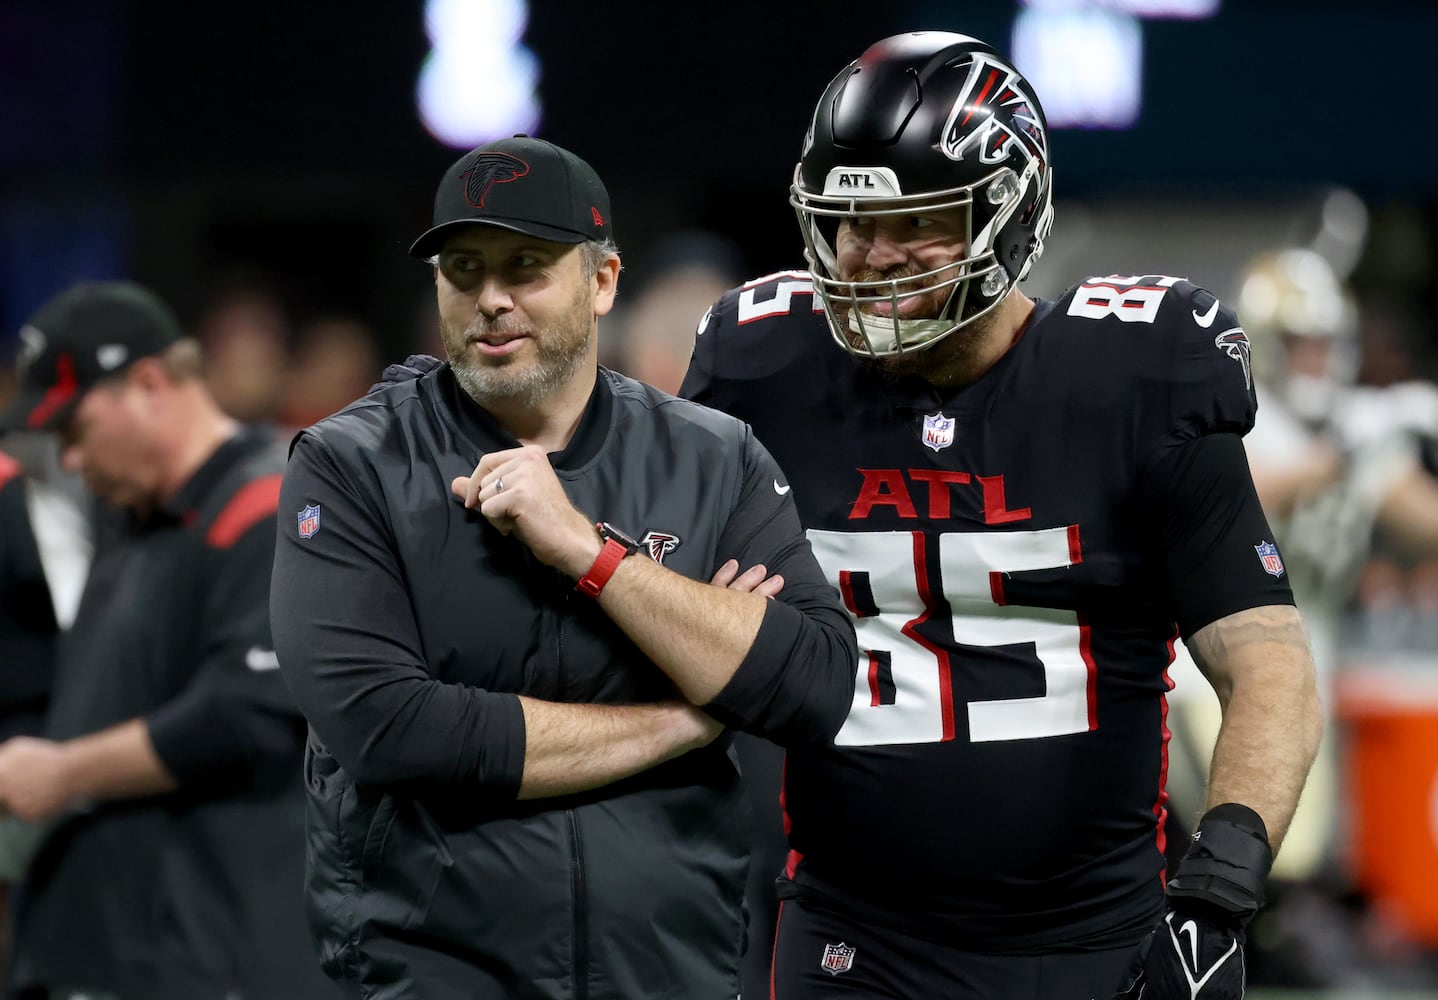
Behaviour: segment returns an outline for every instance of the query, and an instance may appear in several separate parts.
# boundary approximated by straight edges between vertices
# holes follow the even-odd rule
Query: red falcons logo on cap
[[[478,152],[460,176],[464,184],[466,201],[473,208],[483,208],[487,194],[493,185],[513,181],[528,174],[530,169],[529,164],[511,154],[494,151]]]

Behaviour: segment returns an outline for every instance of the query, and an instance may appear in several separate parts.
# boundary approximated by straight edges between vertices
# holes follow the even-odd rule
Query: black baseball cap
[[[569,151],[544,140],[522,135],[482,144],[462,157],[446,171],[435,196],[433,226],[412,243],[410,255],[423,259],[434,258],[452,231],[464,225],[481,224],[504,228],[554,242],[571,244],[612,238],[609,197],[603,183],[590,165]]]
[[[122,372],[137,359],[159,353],[184,335],[172,310],[149,290],[130,282],[80,282],[43,304],[19,332],[18,391],[0,418],[0,427],[6,430],[48,431],[58,429],[71,414],[85,393],[102,380]]]

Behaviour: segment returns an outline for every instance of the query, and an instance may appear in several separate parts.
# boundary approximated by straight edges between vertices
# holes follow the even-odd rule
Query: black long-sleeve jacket
[[[309,910],[331,976],[362,982],[373,997],[730,998],[736,994],[749,814],[726,740],[592,793],[557,799],[517,802],[525,739],[518,694],[559,702],[647,703],[676,697],[674,686],[586,596],[451,495],[449,481],[471,472],[482,454],[518,444],[461,391],[448,367],[370,396],[298,436],[283,486],[271,614],[282,669],[312,726],[307,771],[310,804]],[[647,554],[688,577],[706,579],[729,557],[783,574],[786,584],[734,680],[710,706],[716,714],[781,740],[828,740],[848,708],[855,667],[852,627],[812,556],[782,474],[742,423],[603,370],[571,445],[550,459],[575,506],[641,537]]]

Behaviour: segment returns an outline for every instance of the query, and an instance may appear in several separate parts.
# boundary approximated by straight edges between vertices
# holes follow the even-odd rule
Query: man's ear
[[[610,254],[599,266],[595,274],[594,279],[596,285],[595,312],[597,316],[606,315],[612,310],[617,292],[617,284],[621,268],[620,258],[615,254]]]

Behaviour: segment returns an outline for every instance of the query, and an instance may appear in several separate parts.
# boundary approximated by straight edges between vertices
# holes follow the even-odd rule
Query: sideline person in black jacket
[[[327,972],[363,998],[623,998],[729,1000],[737,994],[748,842],[746,798],[722,727],[734,725],[783,742],[828,742],[849,707],[856,663],[853,627],[812,555],[784,477],[744,424],[597,366],[597,319],[612,308],[619,270],[606,189],[584,161],[544,141],[518,136],[472,150],[446,173],[436,198],[435,224],[410,250],[433,264],[448,365],[381,389],[297,436],[283,486],[271,614],[281,668],[309,721],[309,908]]]
[[[333,995],[304,941],[301,761],[305,726],[277,670],[266,613],[283,449],[269,434],[226,418],[203,384],[198,343],[185,337],[172,311],[151,292],[129,282],[86,282],[69,287],[39,309],[22,332],[18,393],[2,418],[8,428],[59,434],[62,464],[106,504],[104,531],[72,624],[60,640],[43,735],[17,735],[0,744],[0,813],[45,827],[20,887],[8,996],[54,1000],[85,995],[123,1000],[310,1000]]]

